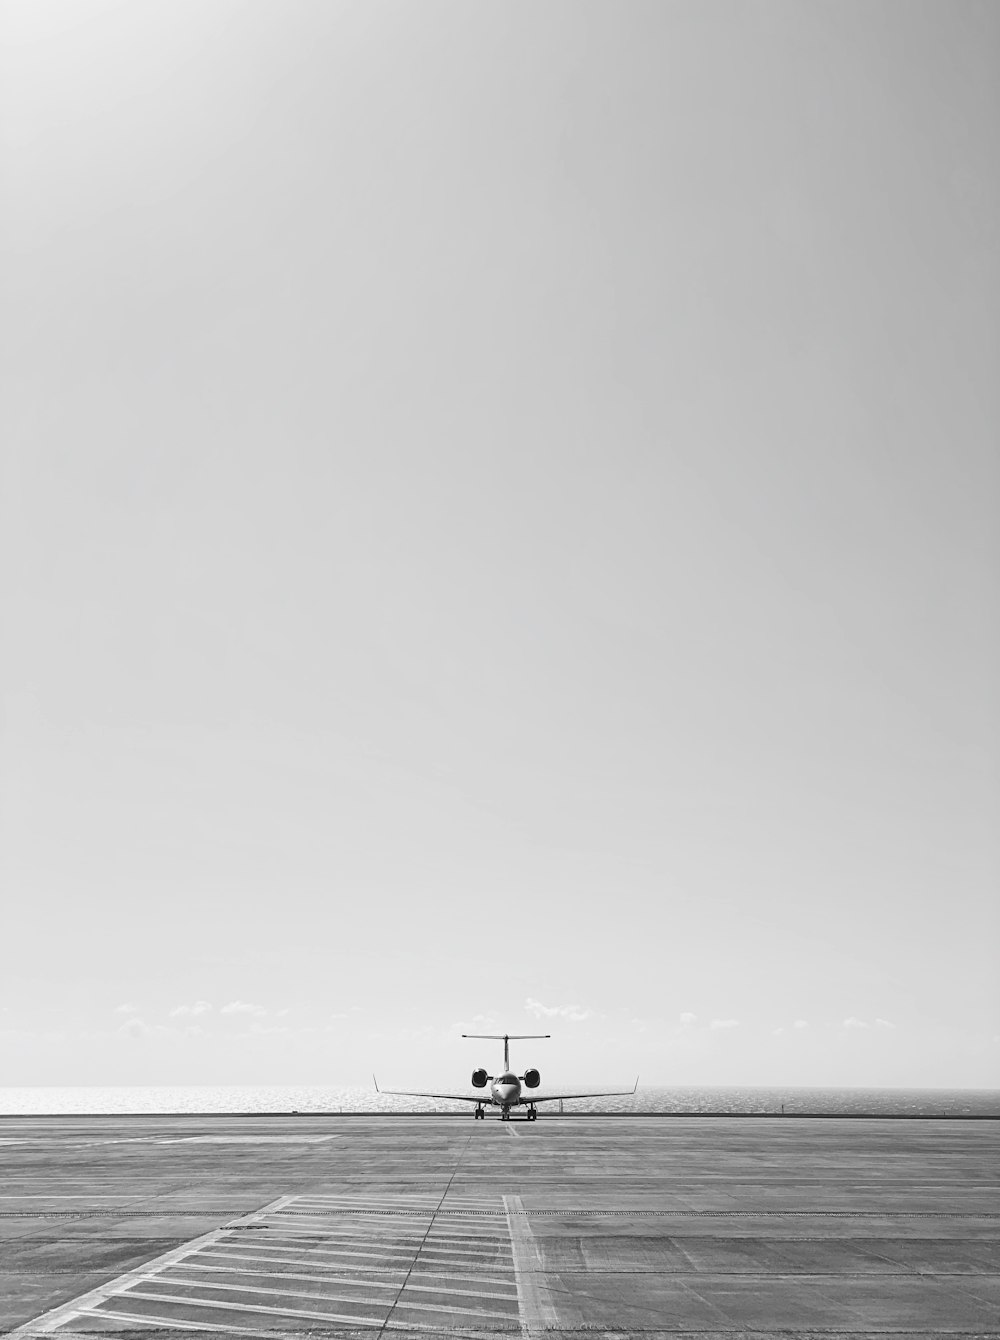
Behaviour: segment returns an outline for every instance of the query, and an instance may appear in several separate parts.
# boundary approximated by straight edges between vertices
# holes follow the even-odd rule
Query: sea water
[[[470,1109],[461,1102],[380,1094],[370,1087],[244,1085],[240,1086],[158,1086],[0,1087],[0,1115],[143,1114],[364,1113],[462,1112]],[[865,1088],[663,1087],[641,1086],[633,1096],[565,1100],[565,1112],[618,1113],[654,1113],[797,1114],[903,1116],[1000,1116],[1000,1090]]]

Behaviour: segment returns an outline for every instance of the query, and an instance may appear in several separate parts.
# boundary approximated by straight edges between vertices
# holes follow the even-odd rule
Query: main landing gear
[[[481,1105],[477,1105],[475,1110],[474,1117],[477,1120],[485,1120],[485,1114],[483,1109]]]
[[[527,1114],[526,1119],[529,1121],[535,1121],[537,1118],[537,1109],[532,1105],[530,1105]]]

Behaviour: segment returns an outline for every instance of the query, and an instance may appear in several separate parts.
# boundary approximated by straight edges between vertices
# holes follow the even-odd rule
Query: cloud
[[[115,1007],[115,1013],[126,1015],[136,1014],[138,1008],[129,1002],[125,1002]]]
[[[453,1031],[459,1035],[469,1033],[500,1033],[501,1028],[494,1016],[480,1013],[473,1016],[467,1021],[452,1024]]]
[[[771,1030],[773,1036],[778,1036],[784,1034],[786,1030],[783,1026],[779,1026]]]
[[[169,1012],[169,1017],[190,1017],[202,1015],[212,1010],[212,1003],[202,1000],[198,1000],[193,1005],[182,1004],[172,1008]]]
[[[686,1011],[679,1014],[679,1020],[682,1026],[689,1027],[694,1025],[697,1020],[696,1014]]]
[[[868,1026],[865,1021],[854,1016],[851,1016],[843,1020],[843,1027],[849,1029],[864,1029]]]
[[[529,996],[525,1003],[525,1009],[537,1018],[557,1018],[570,1022],[581,1022],[596,1015],[593,1009],[572,1004],[559,1006],[547,1006]]]
[[[805,1029],[809,1027],[808,1021],[801,1019],[796,1019],[793,1023],[793,1028],[797,1030]]]
[[[893,1030],[896,1026],[892,1022],[878,1016],[875,1021],[877,1027]]]
[[[261,1017],[267,1013],[265,1007],[255,1004],[238,1000],[234,1000],[224,1005],[221,1009],[221,1014],[246,1014]]]
[[[716,1018],[711,1020],[709,1027],[713,1030],[731,1029],[740,1026],[740,1020],[730,1018],[722,1019]]]
[[[136,1040],[140,1040],[155,1036],[162,1036],[172,1034],[174,1030],[163,1024],[148,1025],[140,1018],[136,1016],[131,1016],[117,1030],[120,1035]]]

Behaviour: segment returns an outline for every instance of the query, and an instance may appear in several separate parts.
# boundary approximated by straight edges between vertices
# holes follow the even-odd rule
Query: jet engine
[[[477,1088],[484,1088],[488,1080],[487,1072],[484,1068],[480,1068],[473,1071],[471,1079],[472,1085]]]
[[[523,1078],[526,1087],[532,1089],[537,1088],[540,1083],[540,1072],[536,1069],[532,1068],[525,1071]]]

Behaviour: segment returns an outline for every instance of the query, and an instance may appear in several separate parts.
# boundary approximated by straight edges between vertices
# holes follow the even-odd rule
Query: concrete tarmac
[[[268,1335],[572,1336],[717,1337],[1000,1336],[1000,1125],[997,1121],[563,1117],[543,1110],[537,1122],[394,1116],[7,1118],[0,1120],[0,1330],[18,1335]]]

